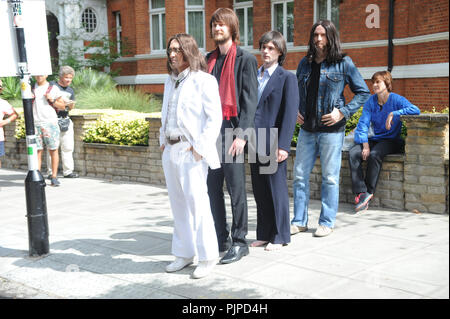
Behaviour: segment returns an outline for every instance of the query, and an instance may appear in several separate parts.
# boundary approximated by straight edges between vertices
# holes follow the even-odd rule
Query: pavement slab
[[[330,236],[322,238],[313,237],[320,213],[320,201],[311,200],[309,206],[309,231],[291,236],[291,243],[278,251],[265,251],[263,247],[250,248],[250,254],[238,262],[226,265],[217,264],[210,276],[196,281],[191,277],[197,262],[176,273],[166,273],[165,268],[174,258],[171,254],[173,222],[167,191],[164,186],[81,177],[77,179],[61,179],[61,187],[45,187],[49,228],[50,254],[36,258],[28,257],[28,236],[24,182],[27,171],[0,169],[0,219],[3,227],[0,236],[0,298],[53,299],[219,299],[231,300],[250,299],[449,299],[449,215],[427,214],[416,214],[406,211],[377,208],[355,214],[352,205],[340,204],[334,231]],[[248,244],[256,239],[256,205],[252,194],[248,192],[249,221]],[[232,221],[229,200],[226,196],[228,221]]]

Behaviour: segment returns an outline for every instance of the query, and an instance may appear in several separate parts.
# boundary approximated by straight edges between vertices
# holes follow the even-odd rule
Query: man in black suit
[[[299,101],[299,94],[296,76],[282,67],[287,52],[285,38],[277,31],[269,31],[264,34],[259,41],[259,46],[261,53],[263,65],[258,71],[258,105],[255,117],[255,129],[257,133],[257,141],[265,138],[264,149],[259,149],[262,143],[258,143],[257,162],[251,164],[252,183],[257,209],[257,240],[249,246],[253,247],[266,246],[265,250],[274,250],[279,249],[290,242],[289,198],[287,183],[287,160],[291,146],[291,142],[295,127]],[[273,168],[269,170],[271,160],[275,164]]]
[[[207,182],[211,208],[214,219],[220,252],[228,251],[219,262],[227,264],[237,261],[250,252],[245,237],[248,231],[248,215],[245,185],[245,169],[243,161],[236,161],[236,157],[243,155],[246,139],[245,130],[253,127],[257,101],[257,63],[256,58],[236,45],[239,40],[239,21],[233,10],[226,8],[219,8],[214,12],[210,21],[211,35],[217,45],[216,49],[207,55],[209,73],[215,76],[219,84],[219,92],[221,97],[223,121],[221,131],[221,146],[219,152],[221,156],[221,168],[213,170],[209,169]],[[224,180],[226,181],[227,189],[230,194],[233,218],[230,237],[230,229],[227,223],[223,189]],[[231,145],[226,145],[227,138],[225,132],[234,131]],[[232,157],[232,162],[227,158],[226,153]]]

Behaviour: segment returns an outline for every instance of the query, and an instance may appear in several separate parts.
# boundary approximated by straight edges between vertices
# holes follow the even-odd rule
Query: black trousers
[[[222,163],[220,168],[208,171],[207,183],[211,209],[214,221],[219,247],[226,242],[230,234],[230,229],[226,219],[226,213],[223,187],[225,179],[227,189],[231,199],[232,219],[231,235],[234,245],[247,246],[245,238],[248,232],[248,213],[246,192],[245,185],[245,168],[244,163]]]
[[[362,162],[362,152],[363,146],[362,144],[358,144],[352,147],[349,152],[349,164],[352,182],[352,190],[354,194],[366,192],[374,194],[382,166],[382,162],[384,157],[389,154],[399,153],[403,151],[404,141],[400,139],[399,140],[389,139],[390,140],[373,141],[369,141],[370,153],[367,161],[366,176],[363,175]]]
[[[253,191],[257,207],[257,240],[269,241],[274,244],[286,244],[290,242],[289,198],[287,182],[287,162],[286,160],[278,164],[277,171],[273,174],[260,174],[260,167],[265,165],[258,162],[250,165],[251,169],[252,183]]]

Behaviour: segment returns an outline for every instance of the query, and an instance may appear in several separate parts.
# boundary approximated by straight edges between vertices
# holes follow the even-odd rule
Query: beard
[[[231,35],[229,34],[225,34],[221,33],[223,34],[214,34],[214,40],[216,45],[221,45],[225,43],[231,39]]]

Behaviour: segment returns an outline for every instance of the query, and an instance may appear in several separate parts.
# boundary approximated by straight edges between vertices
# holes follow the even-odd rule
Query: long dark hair
[[[202,71],[206,71],[207,66],[205,58],[199,50],[195,39],[191,35],[187,34],[180,33],[173,36],[169,39],[167,44],[167,48],[169,48],[172,41],[174,40],[178,41],[183,55],[183,59],[189,63],[189,66],[192,71],[196,71],[200,70]],[[169,73],[174,72],[170,64],[169,54],[167,50],[168,59],[167,62],[167,68]]]
[[[326,32],[327,42],[327,52],[326,61],[331,64],[341,61],[346,55],[346,53],[342,52],[338,31],[332,22],[328,20],[320,20],[314,24],[312,28],[310,33],[309,46],[307,54],[308,59],[311,63],[315,58],[317,54],[314,42],[314,34],[315,30],[319,25],[323,27]]]
[[[262,46],[267,43],[272,42],[277,49],[278,49],[281,54],[278,59],[278,62],[280,66],[282,66],[285,60],[287,51],[286,46],[286,42],[283,36],[280,32],[276,31],[268,31],[262,35],[259,41],[259,49],[261,50]]]

